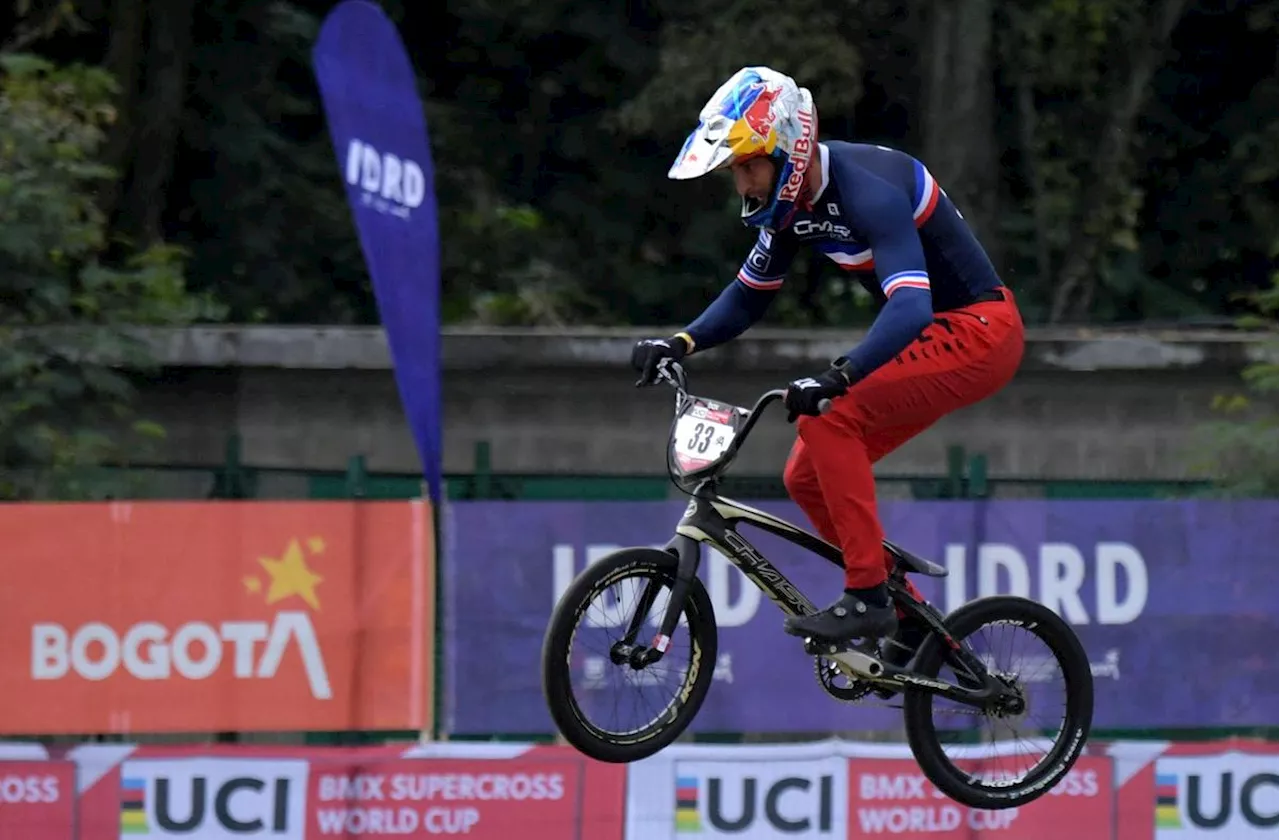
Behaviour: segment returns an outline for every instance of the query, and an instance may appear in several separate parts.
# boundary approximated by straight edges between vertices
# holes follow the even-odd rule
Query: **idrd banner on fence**
[[[1010,592],[1039,600],[1068,620],[1085,644],[1096,684],[1096,728],[1259,726],[1277,724],[1277,519],[1275,502],[1136,502],[1004,501],[996,502],[889,502],[881,505],[886,532],[909,549],[947,566],[946,579],[915,579],[934,604],[948,612],[979,596]],[[445,522],[445,727],[453,733],[547,733],[553,728],[540,691],[539,648],[553,607],[574,576],[599,558],[623,546],[664,545],[684,511],[682,502],[465,502],[450,504]],[[720,632],[712,686],[693,731],[830,732],[901,728],[901,712],[837,704],[823,693],[798,641],[782,633],[780,612],[721,555],[706,551],[700,573],[711,595]],[[833,599],[842,585],[838,568],[746,525],[741,531],[817,604]],[[607,661],[590,651],[574,651],[572,658],[583,691],[595,691],[606,705],[609,692],[635,690],[622,681],[607,679]],[[763,503],[759,507],[797,522],[806,521],[791,503]]]

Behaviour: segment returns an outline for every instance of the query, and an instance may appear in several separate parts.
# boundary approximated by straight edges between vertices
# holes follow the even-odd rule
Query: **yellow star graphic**
[[[278,559],[272,558],[259,558],[259,562],[271,579],[266,598],[266,604],[272,604],[296,594],[314,609],[319,611],[320,605],[314,589],[324,578],[307,567],[305,558],[298,540],[294,539],[290,541],[282,557]]]
[[[247,592],[255,594],[261,591],[261,582],[257,577],[250,575],[246,575],[242,580]]]

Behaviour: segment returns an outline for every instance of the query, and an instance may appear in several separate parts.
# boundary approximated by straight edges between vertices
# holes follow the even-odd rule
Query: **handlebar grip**
[[[819,415],[825,415],[832,409],[832,399],[823,399],[819,401],[818,406]]]

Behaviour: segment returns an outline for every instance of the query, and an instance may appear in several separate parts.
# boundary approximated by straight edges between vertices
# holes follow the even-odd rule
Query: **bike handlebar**
[[[658,364],[657,377],[672,387],[677,391],[676,409],[677,414],[689,397],[687,389],[687,376],[682,365],[677,360],[665,359]],[[763,412],[771,403],[785,399],[786,389],[774,389],[765,392],[757,400],[743,425],[730,446],[730,457],[736,452]],[[833,405],[831,399],[822,399],[818,405],[820,415],[828,413]]]

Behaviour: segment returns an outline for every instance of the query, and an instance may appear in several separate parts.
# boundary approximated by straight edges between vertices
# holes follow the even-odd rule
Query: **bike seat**
[[[906,567],[908,571],[932,577],[944,577],[948,575],[948,570],[944,567],[916,555],[884,539],[884,547],[896,560],[900,564]]]

